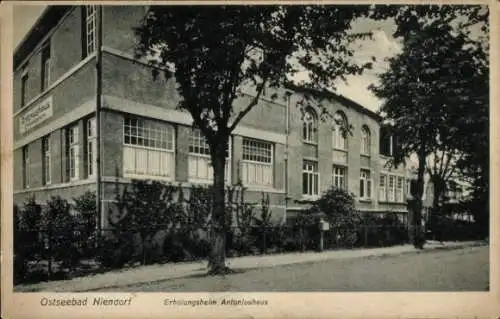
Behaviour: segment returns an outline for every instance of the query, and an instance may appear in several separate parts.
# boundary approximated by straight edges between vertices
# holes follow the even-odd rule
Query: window
[[[379,192],[379,200],[381,201],[385,201],[387,200],[386,191],[387,191],[386,186],[386,176],[384,175],[380,175]]]
[[[365,126],[364,126],[361,131],[361,154],[366,155],[370,155],[370,133],[369,129]]]
[[[370,171],[368,170],[362,169],[360,173],[360,199],[368,200],[371,199],[371,189],[372,187],[371,182]]]
[[[402,177],[398,177],[397,180],[397,184],[396,197],[398,202],[403,202],[404,190],[404,180]]]
[[[319,196],[319,179],[318,166],[317,162],[309,161],[303,161],[303,195],[310,196]]]
[[[42,160],[43,172],[42,170],[43,184],[47,185],[51,183],[51,158],[50,141],[49,136],[47,136],[42,139]]]
[[[333,145],[332,145],[334,149],[347,150],[347,126],[348,124],[346,118],[342,112],[336,112],[334,116],[332,136],[332,141]]]
[[[67,130],[67,165],[69,180],[75,180],[79,178],[79,134],[78,127],[74,126]]]
[[[407,196],[411,196],[411,181],[412,180],[408,179],[407,180],[406,186],[407,188],[406,192]]]
[[[273,144],[265,141],[250,139],[243,139],[243,151],[241,165],[241,179],[244,185],[251,185],[268,187],[272,187],[274,182],[273,175]]]
[[[21,107],[25,105],[27,102],[27,96],[28,82],[29,78],[27,70],[23,69],[22,73],[21,82]]]
[[[394,145],[392,133],[390,131],[390,127],[386,126],[382,126],[380,129],[380,154],[387,156],[393,156],[393,151]]]
[[[27,145],[25,146],[24,146],[22,150],[23,164],[23,187],[25,188],[29,188],[30,182],[30,165],[29,146]]]
[[[317,137],[318,125],[317,118],[315,114],[312,109],[308,109],[304,112],[303,123],[303,133],[302,137],[305,142],[313,143],[317,143]]]
[[[174,127],[168,124],[162,122],[130,117],[124,118],[124,177],[148,177],[153,178],[157,177],[170,179],[174,178],[175,164],[174,137]]]
[[[88,56],[94,52],[96,47],[96,5],[88,5],[84,7],[84,21],[85,25],[84,34],[84,57]]]
[[[87,173],[87,177],[91,177],[95,175],[96,164],[97,160],[97,145],[96,138],[97,134],[96,125],[96,118],[92,118],[86,121],[86,143],[87,141],[86,150],[87,154],[86,155]]]
[[[393,202],[395,201],[395,177],[393,176],[389,176],[389,190],[388,201]]]
[[[42,92],[47,89],[50,83],[50,74],[51,56],[50,43],[46,43],[42,51],[42,57],[41,84],[41,90]]]
[[[188,177],[191,182],[213,182],[213,167],[211,163],[210,152],[209,146],[200,129],[192,129],[189,140],[189,151],[188,166],[189,170]],[[225,179],[226,183],[229,183],[231,179],[230,160],[230,142],[226,151]]]
[[[346,189],[346,176],[347,176],[345,167],[333,165],[333,185],[337,188]]]

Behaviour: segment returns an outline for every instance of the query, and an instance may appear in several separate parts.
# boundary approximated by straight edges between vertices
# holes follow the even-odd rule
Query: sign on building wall
[[[20,117],[19,121],[19,125],[20,133],[22,134],[48,119],[53,116],[52,101],[52,95],[37,105],[25,114]]]

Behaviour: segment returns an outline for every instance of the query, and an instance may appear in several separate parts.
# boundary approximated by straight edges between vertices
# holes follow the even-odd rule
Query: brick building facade
[[[134,59],[134,28],[146,12],[145,6],[102,6],[102,31],[98,27],[97,6],[49,6],[14,52],[14,202],[21,205],[28,196],[35,195],[37,202],[44,202],[55,194],[70,199],[97,188],[96,169],[97,139],[101,142],[100,169],[102,212],[106,213],[112,207],[117,185],[125,185],[135,178],[157,179],[186,185],[211,182],[211,170],[205,141],[198,131],[191,129],[192,120],[189,114],[176,109],[179,98],[173,81],[160,78],[153,80],[150,68],[144,63]],[[307,91],[295,87],[285,99],[272,100],[264,94],[257,106],[244,118],[231,137],[226,173],[228,185],[241,180],[248,189],[248,201],[259,201],[262,192],[269,194],[274,218],[281,219],[303,208],[296,200],[315,198],[332,184],[346,188],[356,196],[356,204],[360,210],[373,212],[406,211],[407,176],[406,167],[391,168],[388,164],[393,147],[390,137],[382,135],[379,116],[363,107],[339,95],[313,92],[336,118],[352,126],[352,135],[343,136],[336,124],[318,119],[319,110],[311,107],[303,114],[296,105]],[[97,137],[96,106],[100,101],[101,135]],[[102,34],[100,65],[96,63],[98,31]],[[244,106],[253,95],[248,93],[235,102],[235,107]]]

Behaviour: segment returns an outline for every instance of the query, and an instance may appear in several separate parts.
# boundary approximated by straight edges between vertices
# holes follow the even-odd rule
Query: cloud
[[[397,40],[387,35],[385,31],[378,29],[373,31],[373,38],[357,42],[351,46],[355,50],[354,59],[361,63],[371,61],[371,57],[375,57],[376,59],[375,67],[380,67],[387,68],[387,64],[384,60],[387,58],[392,57],[401,52],[402,46]]]
[[[353,58],[359,63],[363,63],[370,62],[372,57],[376,58],[372,70],[365,70],[363,75],[347,77],[347,83],[342,82],[338,82],[337,87],[337,92],[371,110],[375,112],[379,110],[383,102],[367,89],[372,84],[378,84],[378,75],[388,70],[389,64],[384,60],[396,55],[402,51],[402,44],[390,35],[389,27],[385,26],[384,28],[376,28],[372,30],[373,34],[372,39],[363,40],[353,44],[356,51]],[[373,27],[373,22],[369,25]]]
[[[377,83],[377,77],[373,75],[363,75],[361,76],[353,76],[347,77],[347,83],[341,82],[337,83],[337,93],[342,95],[356,102],[366,108],[376,113],[381,107],[382,101],[376,97],[368,90],[368,86],[373,83]]]

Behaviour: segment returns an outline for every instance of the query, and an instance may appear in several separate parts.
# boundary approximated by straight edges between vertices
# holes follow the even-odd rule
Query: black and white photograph
[[[272,4],[105,4],[39,4],[13,4],[12,91],[11,116],[12,138],[12,274],[13,292],[119,293],[144,292],[180,293],[204,292],[490,292],[490,7],[488,3],[456,4],[338,4],[334,3]],[[215,301],[241,306],[265,302],[255,298],[235,300],[228,297]],[[101,299],[98,303],[128,304],[129,300]]]

